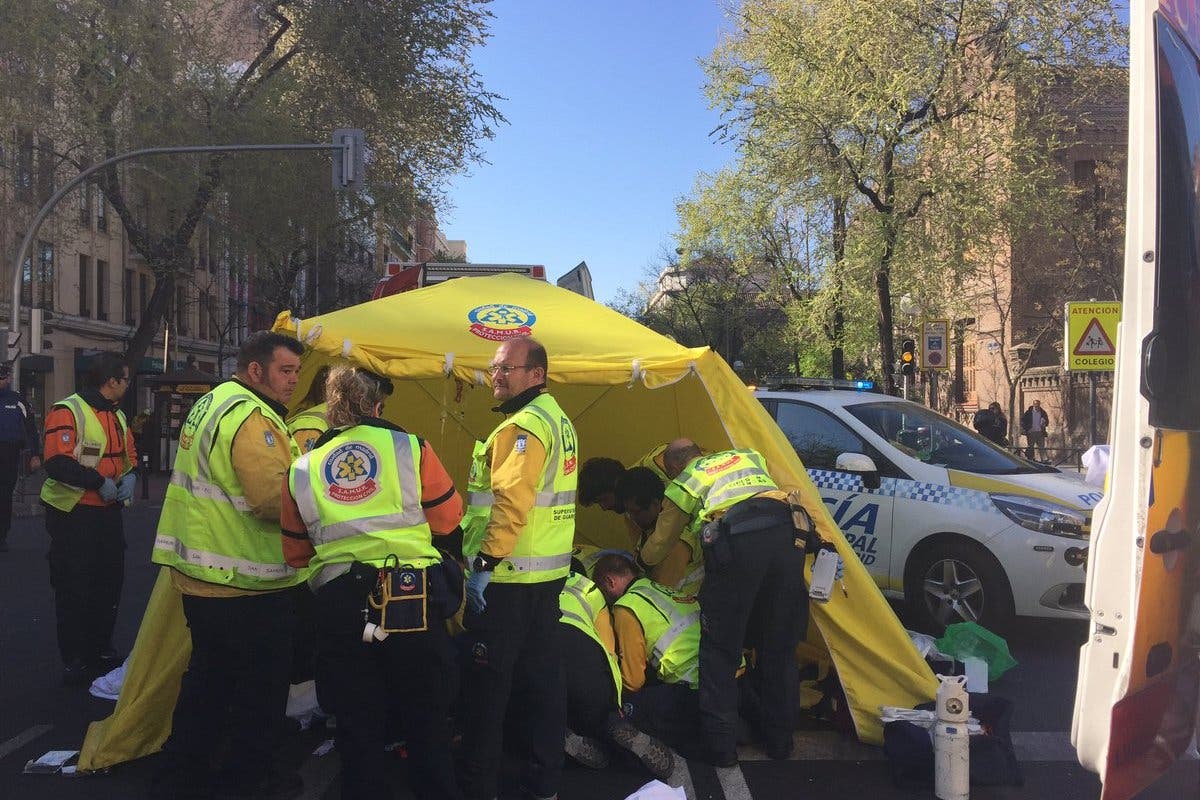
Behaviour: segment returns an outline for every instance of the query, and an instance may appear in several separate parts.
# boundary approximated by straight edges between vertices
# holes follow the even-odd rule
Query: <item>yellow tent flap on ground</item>
[[[749,446],[765,455],[773,478],[782,486],[799,488],[823,538],[834,541],[846,564],[845,593],[838,592],[827,604],[812,604],[813,640],[823,642],[840,676],[860,740],[881,743],[880,705],[907,707],[933,699],[937,682],[876,586],[837,528],[789,442],[764,409],[722,359],[708,348],[686,348],[591,300],[543,282],[513,275],[462,278],[299,321],[285,311],[276,319],[275,330],[293,335],[309,346],[295,398],[299,399],[322,364],[346,360],[392,378],[396,388],[383,409],[386,417],[430,442],[460,488],[464,487],[473,443],[484,438],[499,420],[486,371],[499,341],[528,333],[543,343],[549,355],[549,388],[576,425],[580,460],[607,455],[630,464],[655,445],[685,435],[707,450]],[[628,542],[621,519],[593,508],[579,510],[576,542],[619,547]],[[127,726],[112,718],[103,722],[107,739],[119,739]],[[106,767],[108,747],[93,748],[88,768]],[[139,686],[147,679],[134,673],[133,662],[128,680]]]

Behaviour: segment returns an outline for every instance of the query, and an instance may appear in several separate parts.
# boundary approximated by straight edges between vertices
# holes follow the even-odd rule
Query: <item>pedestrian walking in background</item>
[[[34,418],[28,406],[20,395],[11,389],[12,364],[0,361],[0,552],[8,552],[7,537],[11,527],[13,494],[19,475],[23,459],[27,459],[28,470],[32,472],[40,467],[41,459],[39,455],[40,447]]]
[[[85,376],[85,388],[55,404],[47,416],[44,443],[45,480],[39,496],[45,507],[45,526],[50,538],[48,557],[51,582],[55,595],[58,641],[64,668],[64,685],[87,685],[93,677],[119,665],[124,658],[113,648],[112,639],[124,576],[125,543],[122,510],[135,494],[137,454],[132,434],[119,404],[129,385],[128,368],[119,354],[108,352],[95,356]]]
[[[1046,442],[1048,423],[1048,416],[1042,408],[1041,400],[1034,400],[1021,416],[1020,425],[1026,440],[1025,458],[1033,460],[1036,447],[1040,460],[1047,460]]]
[[[987,408],[977,411],[973,420],[973,427],[986,438],[1001,446],[1006,446],[1008,442],[1008,421],[998,402],[993,401]]]
[[[468,486],[470,502],[464,524],[464,553],[471,570],[466,587],[467,609],[464,620],[471,655],[464,681],[464,748],[463,793],[469,798],[496,798],[505,715],[515,689],[527,700],[520,712],[529,721],[528,759],[520,777],[523,792],[534,798],[556,798],[563,762],[566,725],[566,698],[561,651],[560,594],[569,571],[573,544],[579,451],[574,426],[545,386],[548,367],[546,350],[535,340],[524,336],[501,343],[490,366],[497,411],[507,416],[483,442],[476,442]]]
[[[293,652],[295,593],[308,575],[285,564],[280,536],[281,490],[296,452],[284,422],[286,405],[295,389],[303,347],[295,338],[262,331],[247,338],[238,353],[236,375],[196,401],[181,428],[177,456],[158,526],[152,561],[172,568],[172,582],[180,592],[193,648],[183,677],[162,762],[151,789],[152,796],[171,799],[201,797],[292,798],[303,792],[301,776],[274,768],[274,753],[286,707]],[[223,744],[221,733],[228,716],[229,741]]]

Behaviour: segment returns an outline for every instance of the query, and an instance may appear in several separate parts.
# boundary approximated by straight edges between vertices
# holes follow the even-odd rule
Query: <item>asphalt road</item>
[[[154,763],[154,756],[114,768],[108,774],[78,777],[21,774],[26,762],[54,749],[78,750],[89,722],[106,717],[114,704],[91,697],[82,689],[62,689],[54,632],[53,606],[45,555],[45,535],[40,518],[18,519],[10,536],[11,552],[0,554],[0,798],[15,800],[76,799],[142,797]],[[1026,781],[1024,787],[972,788],[972,798],[1054,798],[1058,800],[1096,800],[1101,792],[1098,779],[1078,766],[1068,740],[1079,646],[1085,633],[1084,624],[1023,619],[1007,638],[1019,665],[991,686],[991,691],[1014,701],[1014,742]],[[930,787],[896,788],[882,752],[811,725],[798,734],[798,757],[789,762],[768,762],[753,750],[745,749],[740,770],[718,771],[701,764],[685,764],[676,773],[692,799],[837,798],[868,795],[873,798],[932,798]],[[147,561],[159,507],[152,502],[133,506],[127,513],[127,573],[115,644],[124,651],[131,647],[157,570]],[[281,758],[297,766],[306,780],[306,799],[337,800],[337,753],[314,757],[311,752],[330,736],[322,729],[289,734]],[[574,800],[620,800],[649,780],[634,765],[618,763],[600,773],[569,764],[560,796]],[[1138,796],[1143,800],[1200,796],[1200,761],[1179,762],[1155,785]],[[403,760],[396,758],[397,782],[403,786]]]

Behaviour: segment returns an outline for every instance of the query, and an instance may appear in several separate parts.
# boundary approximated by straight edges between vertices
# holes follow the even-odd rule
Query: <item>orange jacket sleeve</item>
[[[302,568],[308,565],[315,551],[308,534],[289,484],[288,476],[285,475],[282,483],[280,521],[283,554],[286,563],[295,568]]]
[[[453,532],[462,520],[464,512],[463,498],[455,488],[449,474],[429,443],[425,440],[422,444],[420,458],[421,504],[433,534],[444,535]]]

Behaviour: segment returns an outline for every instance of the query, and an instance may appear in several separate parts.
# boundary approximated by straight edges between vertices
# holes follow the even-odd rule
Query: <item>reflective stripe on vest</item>
[[[606,602],[598,587],[587,577],[573,573],[568,576],[560,596],[560,609],[564,623],[577,628],[587,635],[602,649],[609,664],[617,695],[618,705],[621,701],[623,686],[618,662],[614,654],[610,652],[600,639],[595,626],[595,620],[600,613],[608,613]]]
[[[346,572],[353,560],[378,566],[393,555],[399,563],[422,568],[440,560],[421,502],[420,442],[411,434],[361,424],[340,432],[335,438],[299,458],[290,469],[289,485],[315,552],[309,566],[314,570],[309,584],[315,589]],[[360,472],[348,476],[338,472],[353,460]]]
[[[299,430],[317,430],[323,432],[327,431],[330,427],[326,419],[327,407],[325,403],[320,403],[296,414],[287,421],[288,433],[293,434]]]
[[[232,439],[243,423],[256,411],[279,431],[277,439],[267,438],[267,447],[281,447],[291,458],[297,454],[281,417],[262,399],[237,381],[226,381],[196,401],[180,432],[180,444],[159,522],[152,559],[200,581],[258,591],[285,588],[301,582],[308,572],[295,570],[284,562],[278,519],[260,519],[255,516],[232,464]]]
[[[694,687],[698,685],[700,622],[700,610],[693,598],[688,597],[686,602],[668,589],[643,578],[635,581],[615,604],[631,611],[640,622],[645,633],[648,660],[662,681],[668,683],[685,682]]]
[[[468,484],[468,508],[463,523],[465,533],[463,550],[469,561],[481,550],[495,500],[491,487],[489,452],[498,434],[509,425],[518,425],[537,438],[546,451],[546,465],[536,488],[533,506],[511,554],[500,562],[492,573],[494,582],[533,583],[565,577],[569,570],[573,537],[577,474],[576,467],[577,452],[574,428],[552,396],[543,392],[496,427],[484,442],[477,442],[472,457],[471,475]]]
[[[765,460],[754,450],[743,449],[720,452],[694,459],[667,488],[666,496],[686,513],[692,514],[693,522],[710,520],[715,513],[763,492],[778,488],[766,470]]]
[[[283,563],[259,563],[191,548],[175,537],[164,534],[156,534],[155,549],[171,550],[187,563],[206,568],[230,570],[267,579],[277,579],[286,578],[294,574],[295,570]]]
[[[74,419],[76,435],[76,444],[71,456],[84,467],[97,468],[108,452],[108,434],[96,411],[76,393],[56,403],[71,411]],[[47,478],[41,488],[40,499],[58,510],[69,513],[78,503],[86,490],[82,488]],[[124,449],[127,426],[123,412],[116,408],[117,432],[122,439],[122,475],[131,470],[133,466],[129,453]],[[96,456],[83,456],[85,446],[98,452]]]

